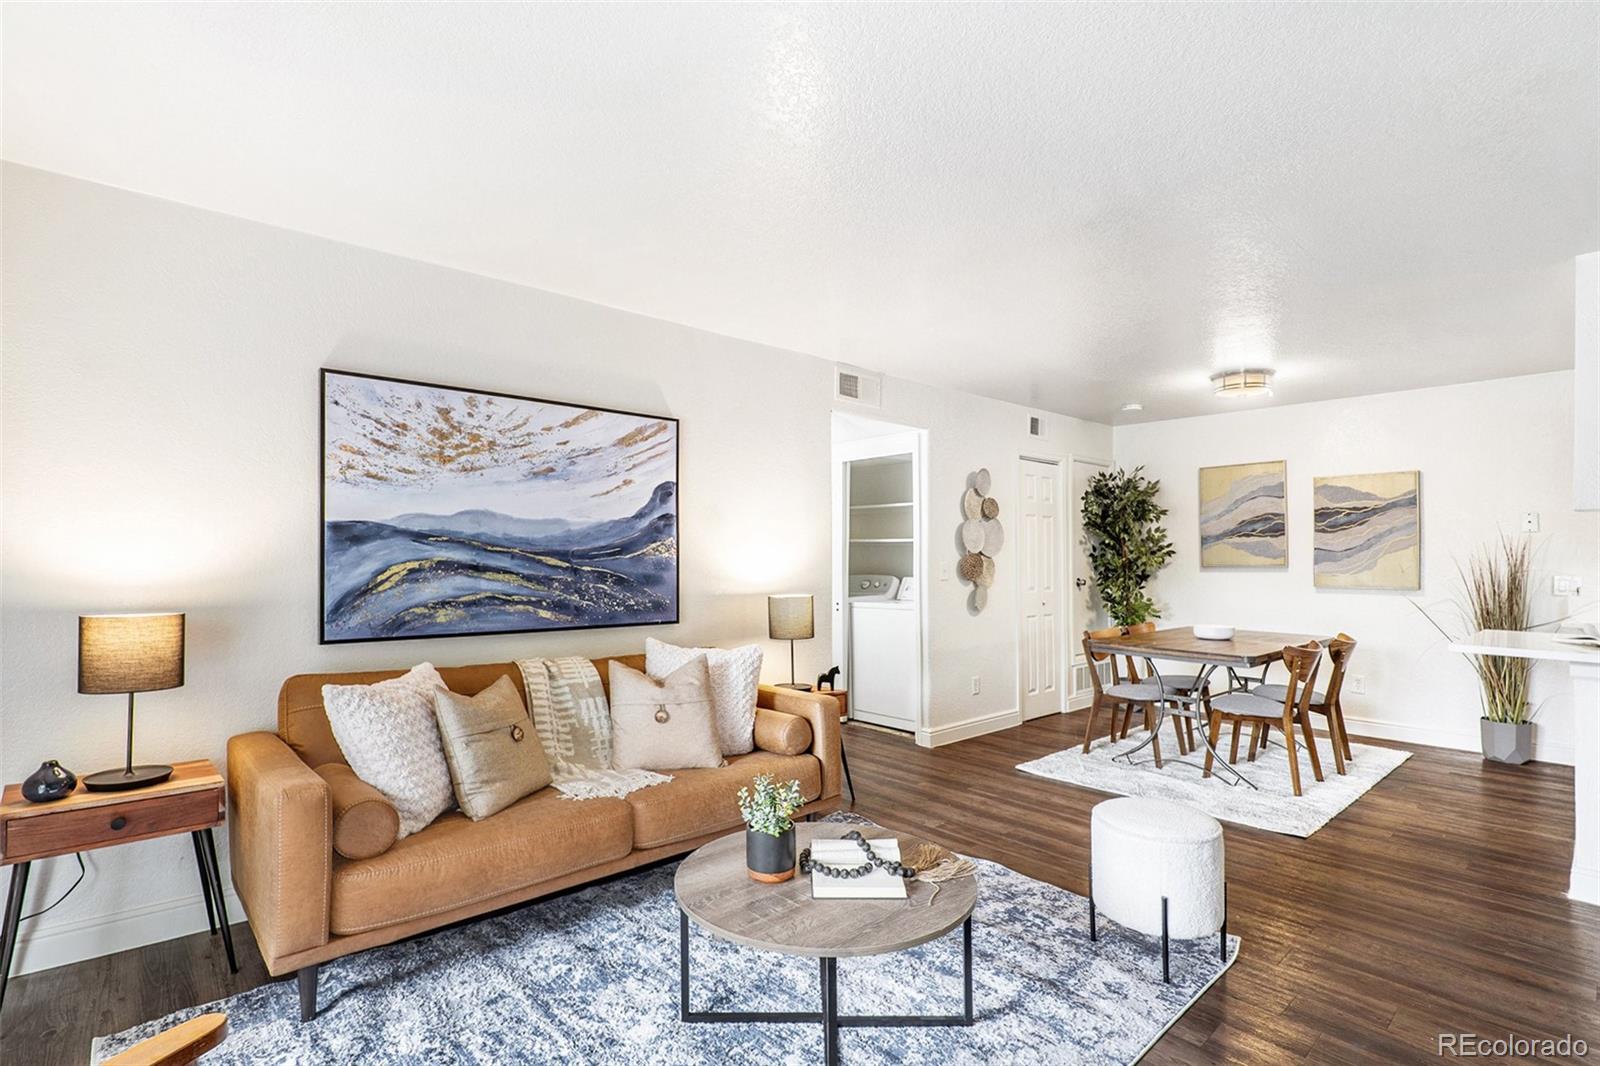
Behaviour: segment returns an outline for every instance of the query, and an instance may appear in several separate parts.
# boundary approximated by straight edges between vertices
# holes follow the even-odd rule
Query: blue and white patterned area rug
[[[808,1066],[823,1061],[821,1024],[685,1024],[679,1020],[678,912],[672,895],[674,864],[647,869],[471,924],[336,960],[322,967],[319,1017],[302,1025],[294,981],[277,982],[95,1040],[95,1062],[201,1012],[222,1011],[229,1016],[229,1036],[204,1064],[313,1063],[782,1063]],[[1233,963],[1239,938],[1229,937],[1228,962],[1220,961],[1217,937],[1173,943],[1171,985],[1161,982],[1159,942],[1102,920],[1099,943],[1088,941],[1085,898],[982,860],[974,932],[975,1025],[970,1028],[843,1029],[840,1054],[846,1063],[1132,1063]],[[752,950],[713,938],[690,927],[694,1010],[819,1010],[817,961]],[[938,941],[892,956],[845,959],[838,963],[840,1013],[958,1013],[962,999],[960,929]]]
[[[1137,747],[1147,734],[1136,731],[1121,741],[1096,740],[1087,754],[1076,746],[1016,766],[1017,770],[1102,792],[1167,799],[1201,810],[1221,820],[1292,836],[1309,837],[1411,757],[1411,753],[1398,749],[1353,743],[1346,775],[1336,774],[1330,743],[1324,735],[1317,738],[1325,781],[1316,781],[1303,745],[1298,747],[1302,795],[1294,796],[1285,748],[1276,739],[1251,763],[1241,749],[1238,769],[1255,786],[1229,783],[1221,772],[1203,778],[1204,748],[1197,743],[1196,752],[1177,758],[1170,726],[1162,734],[1163,766],[1156,769],[1148,747],[1136,755],[1133,766],[1112,757]],[[1229,754],[1226,734],[1218,750],[1225,756]]]

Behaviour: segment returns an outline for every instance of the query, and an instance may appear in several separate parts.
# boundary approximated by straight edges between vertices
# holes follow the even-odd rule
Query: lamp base
[[[779,683],[773,687],[783,688],[807,692],[813,691],[813,685],[804,683]]]
[[[130,769],[122,768],[99,772],[85,776],[80,780],[88,791],[120,791],[144,787],[165,781],[173,774],[173,767],[164,765],[140,765]]]

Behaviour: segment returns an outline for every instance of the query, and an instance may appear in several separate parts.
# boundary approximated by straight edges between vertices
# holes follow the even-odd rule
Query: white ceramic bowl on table
[[[1231,640],[1235,634],[1235,627],[1231,626],[1210,624],[1212,625],[1195,625],[1193,629],[1194,635],[1199,639],[1220,641]]]

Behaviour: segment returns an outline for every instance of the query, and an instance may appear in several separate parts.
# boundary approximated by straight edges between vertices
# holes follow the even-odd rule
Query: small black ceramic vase
[[[747,867],[750,878],[762,883],[781,883],[789,880],[794,876],[796,864],[796,835],[793,825],[779,837],[747,829],[746,834]]]
[[[54,760],[47,760],[21,784],[22,797],[30,802],[41,803],[62,799],[71,794],[77,783],[77,776]]]

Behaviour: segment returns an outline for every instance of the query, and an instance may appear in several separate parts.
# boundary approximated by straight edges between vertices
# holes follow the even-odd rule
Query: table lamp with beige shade
[[[800,639],[812,639],[814,635],[814,613],[813,596],[809,594],[782,594],[768,596],[769,638],[776,640],[789,640],[791,653],[791,682],[779,686],[810,692],[812,685],[796,683],[794,641]]]
[[[168,765],[133,765],[134,694],[170,689],[184,685],[185,643],[185,617],[184,613],[90,614],[79,617],[78,666],[78,692],[85,694],[128,694],[126,767],[103,771],[82,777],[82,784],[90,791],[119,791],[151,785],[167,780],[174,770]]]

